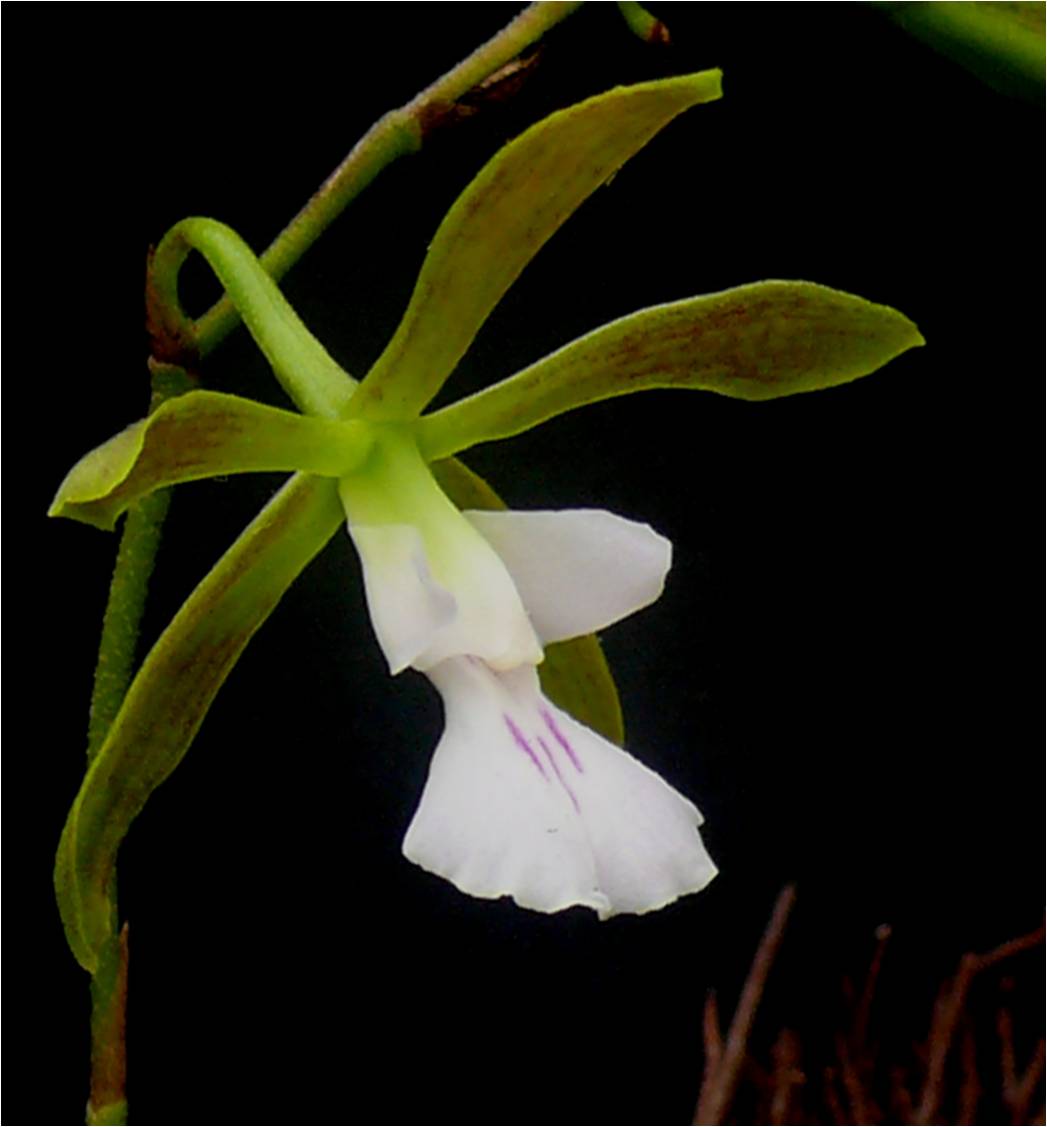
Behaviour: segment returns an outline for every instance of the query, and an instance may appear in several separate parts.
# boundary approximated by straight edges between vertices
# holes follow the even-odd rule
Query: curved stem
[[[148,284],[149,322],[159,350],[194,348],[198,351],[199,329],[183,312],[178,297],[178,275],[191,249],[197,250],[211,266],[285,390],[303,413],[336,419],[347,404],[355,385],[305,326],[246,243],[233,230],[213,219],[191,218],[179,222],[164,237],[150,259]]]

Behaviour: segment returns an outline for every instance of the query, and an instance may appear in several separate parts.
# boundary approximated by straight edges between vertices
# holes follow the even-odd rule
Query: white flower
[[[511,896],[520,906],[550,912],[576,905],[590,906],[604,918],[620,912],[649,912],[703,887],[717,874],[697,832],[703,818],[693,805],[637,760],[552,705],[540,692],[536,669],[543,645],[598,630],[658,599],[670,564],[671,544],[648,527],[601,511],[537,512],[460,512],[446,499],[411,442],[392,433],[365,474],[343,480],[341,490],[350,531],[361,557],[372,623],[394,674],[410,665],[426,673],[443,697],[446,723],[418,809],[405,837],[405,856],[475,897]]]

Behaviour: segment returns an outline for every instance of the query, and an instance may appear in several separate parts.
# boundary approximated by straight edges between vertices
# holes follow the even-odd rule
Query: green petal
[[[79,963],[92,973],[98,965],[99,951],[112,927],[107,890],[119,844],[152,791],[173,771],[188,748],[218,690],[256,629],[264,622],[287,588],[345,520],[334,480],[298,475],[270,502],[193,592],[146,658],[98,754],[87,773],[64,828],[56,861],[55,882],[59,907],[69,943]]]
[[[167,485],[214,476],[256,471],[300,471],[338,478],[353,469],[366,455],[370,442],[363,424],[306,417],[235,396],[207,391],[194,391],[163,403],[150,417],[135,423],[84,457],[65,477],[48,514],[68,517],[111,530],[120,514],[139,498]]]
[[[687,388],[707,390],[742,399],[760,400],[827,388],[867,375],[907,349],[925,343],[914,324],[896,310],[812,283],[769,281],[643,310],[597,329],[504,381],[421,420],[420,441],[425,457],[441,458],[479,443],[518,434],[556,415],[591,402],[651,388]]]
[[[545,646],[545,658],[538,670],[543,690],[551,700],[582,723],[620,745],[624,743],[623,716],[613,677],[596,635],[589,635]],[[484,480],[455,458],[435,463],[431,467],[439,485],[460,509],[503,510],[507,506]]]
[[[502,149],[484,168],[454,204],[432,241],[404,319],[352,402],[349,413],[374,418],[405,419],[417,414],[440,388],[497,302],[535,254],[575,209],[677,114],[696,104],[720,98],[720,71],[709,72],[615,89],[549,116]]]
[[[960,2],[921,0],[917,2],[889,2],[876,4],[907,31],[965,67],[990,86],[1002,92],[1043,103],[1045,86],[1045,4],[1040,0],[1025,2],[1010,0],[964,0]]]

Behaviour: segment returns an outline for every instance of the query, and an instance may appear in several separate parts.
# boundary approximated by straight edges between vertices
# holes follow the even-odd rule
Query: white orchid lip
[[[551,913],[576,905],[593,908],[603,920],[616,914],[651,912],[706,886],[717,873],[697,830],[703,819],[693,804],[631,756],[573,720],[542,697],[533,666],[499,674],[475,659],[459,658],[443,662],[428,672],[444,701],[447,726],[433,758],[422,799],[404,841],[405,856],[456,885],[463,892],[485,898],[509,896],[522,907]]]

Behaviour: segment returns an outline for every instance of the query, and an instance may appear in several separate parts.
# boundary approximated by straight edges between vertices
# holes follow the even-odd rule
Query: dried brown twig
[[[787,884],[778,897],[770,921],[762,938],[743,988],[722,1053],[714,1068],[709,1067],[710,1057],[707,1038],[706,1072],[693,1121],[694,1124],[718,1124],[734,1096],[754,1017],[782,938],[796,895],[795,886]]]
[[[966,1124],[981,1122],[1042,1123],[1044,1116],[1030,1117],[1030,1109],[1042,1094],[1047,1053],[1041,1037],[1021,1069],[1009,996],[1015,989],[1010,977],[1000,983],[1004,998],[996,1008],[994,1027],[998,1064],[994,1064],[979,1018],[984,1006],[970,1007],[971,989],[979,975],[1044,943],[1043,927],[984,952],[963,954],[954,974],[943,982],[933,1007],[926,1041],[917,1044],[911,1060],[903,1062],[884,1060],[875,1036],[870,1036],[875,1000],[891,929],[884,925],[877,929],[875,947],[859,994],[849,978],[842,984],[849,1017],[832,1037],[833,1060],[814,1070],[823,1084],[809,1084],[810,1066],[804,1068],[801,1037],[784,1027],[772,1044],[768,1069],[749,1054],[754,1020],[795,899],[795,889],[790,884],[780,894],[748,974],[725,1040],[722,1035],[716,994],[709,992],[703,1011],[704,1070],[694,1124],[725,1124],[736,1104],[744,1104],[744,1122],[777,1124],[802,1123],[874,1124],[886,1122],[919,1125],[937,1123]]]

